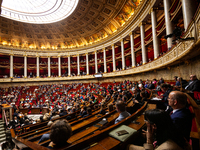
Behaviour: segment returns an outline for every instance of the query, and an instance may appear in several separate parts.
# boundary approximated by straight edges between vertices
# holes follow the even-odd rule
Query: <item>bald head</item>
[[[190,75],[190,80],[194,81],[195,80],[197,79],[196,75]]]
[[[168,102],[170,106],[174,109],[180,109],[186,107],[187,101],[187,97],[183,92],[177,91],[173,91],[171,92],[170,92],[169,96],[169,100]]]

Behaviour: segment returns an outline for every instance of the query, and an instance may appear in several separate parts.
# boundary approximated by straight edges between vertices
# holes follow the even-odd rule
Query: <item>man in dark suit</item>
[[[197,78],[196,75],[190,75],[190,81],[186,84],[185,89],[186,90],[193,92],[195,91],[199,91],[200,93],[200,82]]]
[[[168,103],[170,107],[174,110],[170,113],[171,118],[177,129],[180,133],[181,134],[189,141],[191,128],[192,124],[192,116],[189,109],[186,107],[187,103],[187,96],[183,93],[179,91],[171,91],[168,98]]]

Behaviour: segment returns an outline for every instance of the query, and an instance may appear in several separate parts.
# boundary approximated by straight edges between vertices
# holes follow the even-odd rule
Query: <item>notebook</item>
[[[109,133],[109,136],[113,137],[117,139],[122,142],[124,142],[131,136],[138,131],[125,125],[121,125],[121,126],[115,129]],[[121,133],[123,134],[118,134]],[[126,133],[127,132],[129,133]]]

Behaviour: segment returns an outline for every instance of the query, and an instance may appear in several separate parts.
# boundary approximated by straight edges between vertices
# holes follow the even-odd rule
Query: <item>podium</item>
[[[4,123],[5,121],[5,114],[7,119],[8,117],[11,121],[12,119],[12,107],[10,105],[6,104],[2,104],[1,107],[2,105],[2,119]],[[4,114],[4,112],[5,112],[5,113]]]

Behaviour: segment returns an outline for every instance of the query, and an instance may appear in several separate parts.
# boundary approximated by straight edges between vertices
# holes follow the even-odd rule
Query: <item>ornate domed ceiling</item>
[[[0,18],[0,44],[5,45],[22,48],[45,49],[61,49],[66,50],[82,46],[91,45],[104,39],[109,39],[110,35],[111,35],[124,25],[127,20],[133,15],[136,9],[140,4],[142,0],[80,0],[76,8],[72,14],[68,17],[60,21],[54,23],[44,24],[37,24],[25,23],[8,19],[2,16]],[[44,3],[49,0],[43,0]],[[54,19],[56,20],[56,16]]]

